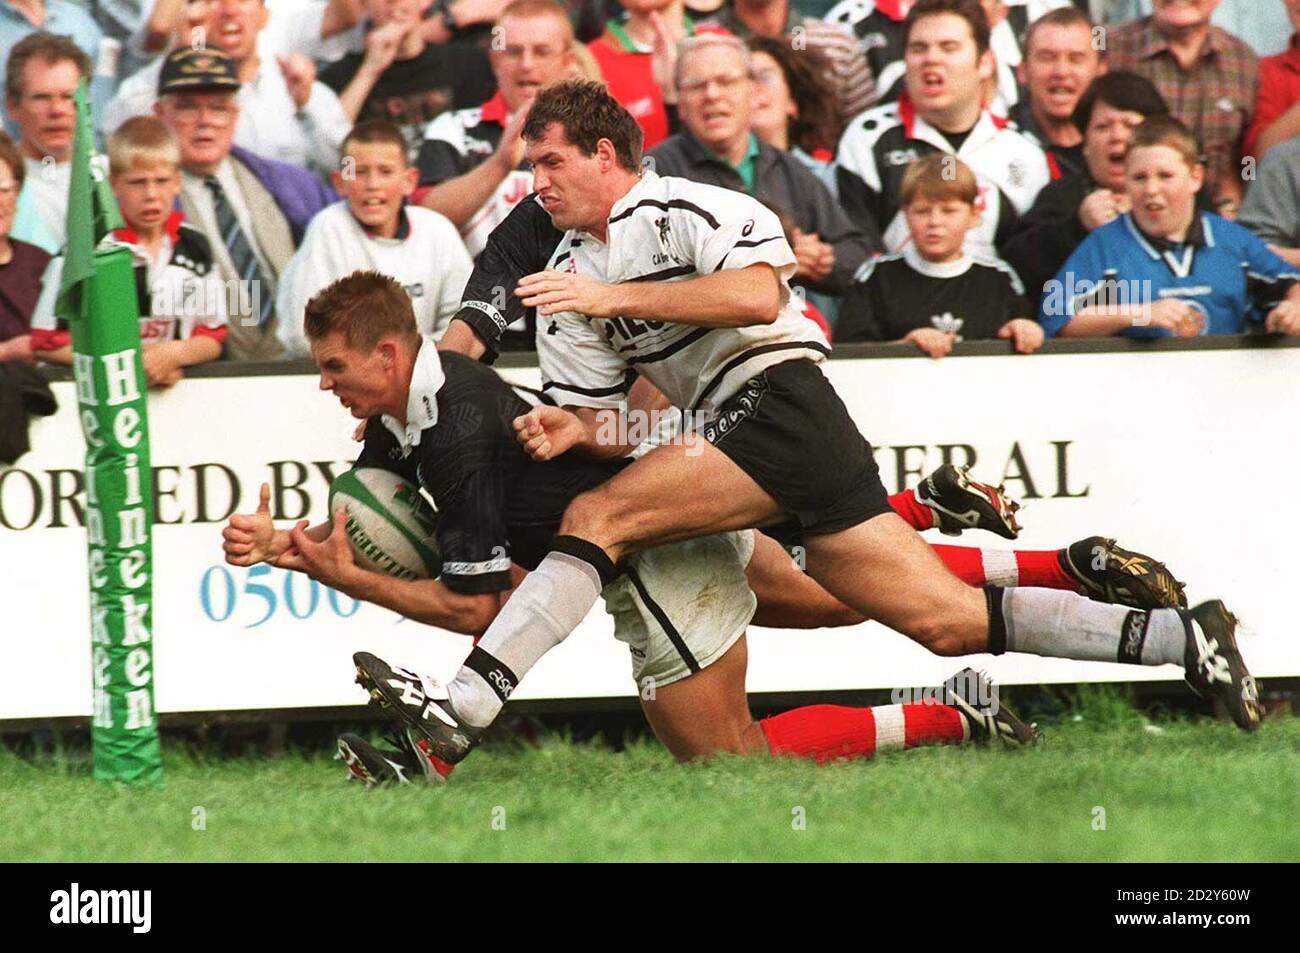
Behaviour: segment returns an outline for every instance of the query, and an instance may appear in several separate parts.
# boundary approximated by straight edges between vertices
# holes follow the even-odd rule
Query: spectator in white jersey
[[[824,19],[850,29],[863,49],[875,85],[873,105],[894,102],[905,89],[905,21],[916,0],[842,0],[830,9]],[[996,75],[988,78],[991,104],[1001,114],[1019,101],[1015,71],[1021,60],[1029,25],[1050,10],[1068,5],[1070,0],[981,0],[991,29],[990,41],[995,57]]]
[[[280,337],[288,358],[309,358],[310,350],[303,324],[307,302],[321,289],[361,267],[396,279],[410,298],[419,333],[437,339],[457,309],[473,264],[456,229],[445,217],[428,209],[405,204],[415,185],[416,171],[408,162],[404,136],[396,124],[378,118],[360,123],[349,134],[342,147],[341,171],[333,175],[333,186],[345,199],[319,212],[312,221],[302,243],[281,278],[277,293],[277,312]]]
[[[657,172],[744,192],[789,213],[794,226],[794,251],[799,264],[793,281],[825,294],[842,294],[865,259],[878,248],[878,234],[873,227],[869,236],[846,217],[822,182],[797,158],[760,140],[750,127],[751,107],[755,94],[751,58],[745,42],[734,36],[714,34],[689,38],[680,45],[677,66],[677,85],[680,91],[679,111],[685,130],[663,141],[650,152]]]
[[[277,54],[264,49],[261,39],[269,18],[265,0],[214,0],[205,21],[198,25],[205,42],[223,51],[235,62],[241,84],[238,101],[242,118],[235,132],[236,144],[261,156],[309,168],[323,175],[335,170],[339,145],[351,125],[335,93],[316,79],[315,61],[302,53]],[[118,104],[110,113],[110,119],[148,113],[157,99],[149,96],[148,84],[132,83],[130,101]]]
[[[523,163],[524,144],[519,135],[528,107],[539,89],[570,74],[574,67],[572,54],[573,30],[564,7],[552,0],[516,0],[504,9],[497,24],[499,42],[489,55],[498,86],[497,93],[479,107],[443,113],[428,126],[418,159],[420,185],[433,187],[419,197],[420,204],[444,215],[459,227],[472,256],[480,254],[488,235],[519,201],[532,192],[532,176]]]
[[[960,340],[1009,339],[1018,353],[1031,353],[1041,346],[1045,333],[1031,315],[1035,313],[1014,270],[998,259],[973,256],[962,249],[966,234],[979,220],[979,187],[973,172],[961,161],[935,153],[910,165],[903,179],[901,200],[912,240],[901,253],[879,257],[866,263],[844,301],[835,335],[836,343],[860,341],[898,342],[913,345],[934,359],[946,355]]]
[[[1028,94],[1011,110],[1010,118],[1045,149],[1049,160],[1061,175],[1081,171],[1084,166],[1082,132],[1074,125],[1073,114],[1081,98],[1095,78],[1105,72],[1106,66],[1092,23],[1083,12],[1073,7],[1064,7],[1046,14],[1031,24],[1025,42],[1025,58],[1016,71]]]
[[[906,90],[897,102],[873,109],[854,119],[841,140],[837,157],[840,203],[860,227],[875,220],[883,231],[884,248],[898,252],[908,240],[907,226],[899,204],[901,179],[907,166],[917,158],[937,152],[955,155],[971,167],[980,182],[983,210],[980,224],[967,235],[967,250],[993,256],[999,243],[1010,235],[1017,217],[1028,210],[1038,193],[1053,178],[1043,149],[983,107],[983,84],[993,73],[987,18],[978,0],[921,0],[911,9],[906,22]]]
[[[181,189],[180,150],[177,141],[162,122],[154,117],[134,117],[122,125],[108,140],[110,182],[126,226],[112,236],[133,248],[143,367],[149,387],[168,387],[180,381],[186,367],[218,359],[227,333],[225,292],[207,239],[173,207]],[[61,284],[62,258],[56,258],[45,275],[45,286],[33,320],[32,348],[36,358],[55,364],[69,364],[73,360],[67,323],[56,317],[54,305]]]

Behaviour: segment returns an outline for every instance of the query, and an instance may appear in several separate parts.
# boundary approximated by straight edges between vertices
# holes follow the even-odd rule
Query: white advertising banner
[[[1300,645],[1290,604],[1295,567],[1288,528],[1300,522],[1300,501],[1289,482],[1300,466],[1291,396],[1300,377],[1300,349],[1149,352],[830,361],[827,372],[875,448],[885,486],[892,492],[945,461],[973,463],[977,477],[1006,485],[1024,504],[1019,549],[1056,549],[1088,535],[1108,535],[1164,560],[1187,585],[1191,601],[1222,597],[1243,622],[1242,649],[1258,677],[1300,675]],[[356,457],[350,418],[309,374],[189,379],[150,401],[157,521],[154,538],[155,699],[161,712],[296,708],[361,704],[365,696],[353,683],[352,652],[365,649],[412,668],[450,677],[471,642],[324,589],[302,575],[270,567],[234,568],[222,562],[220,530],[229,513],[253,510],[261,482],[271,482],[273,511],[282,522],[324,519],[328,482]],[[59,413],[31,426],[32,451],[0,474],[0,720],[88,715],[92,698],[81,463],[84,455],[72,383],[58,383]],[[954,660],[937,658],[890,630],[872,623],[838,630],[786,631],[755,629],[750,636],[749,688],[753,692],[833,691],[936,684],[961,666]],[[629,656],[599,604],[577,633],[540,663],[513,696],[520,699],[634,696]],[[1006,683],[1179,679],[1182,671],[1015,656],[977,661]],[[1012,543],[973,532],[956,543],[1006,549]],[[536,384],[536,370],[503,370],[513,382]]]

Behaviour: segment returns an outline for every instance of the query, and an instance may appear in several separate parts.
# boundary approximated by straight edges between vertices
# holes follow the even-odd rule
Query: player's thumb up
[[[256,513],[260,515],[270,516],[270,509],[269,505],[271,492],[269,484],[264,482],[260,488],[259,504]]]

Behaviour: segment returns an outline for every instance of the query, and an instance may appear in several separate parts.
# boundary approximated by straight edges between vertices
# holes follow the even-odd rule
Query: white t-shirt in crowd
[[[354,218],[345,200],[325,208],[312,219],[301,245],[280,279],[276,302],[279,333],[288,358],[303,358],[311,356],[303,325],[305,308],[310,298],[330,283],[357,270],[372,269],[398,280],[411,298],[419,331],[424,335],[439,338],[460,306],[461,294],[474,266],[456,227],[440,213],[413,205],[403,209],[407,227],[404,237],[389,239],[370,236]]]

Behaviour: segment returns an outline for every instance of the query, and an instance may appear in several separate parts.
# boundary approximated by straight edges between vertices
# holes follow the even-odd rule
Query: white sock
[[[452,706],[459,717],[473,727],[485,727],[493,721],[517,684],[545,653],[563,641],[578,626],[595,603],[602,589],[600,573],[587,561],[567,553],[552,551],[513,593],[447,689]]]
[[[1012,588],[1004,590],[1002,608],[1006,631],[1006,650],[1043,656],[1098,661],[1124,662],[1148,665],[1183,664],[1186,637],[1182,617],[1173,608],[1144,611],[1095,601],[1069,591],[1035,588]]]

